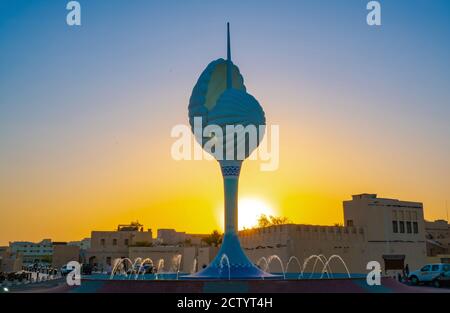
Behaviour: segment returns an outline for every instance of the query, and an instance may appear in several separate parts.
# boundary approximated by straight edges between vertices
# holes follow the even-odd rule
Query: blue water
[[[322,279],[344,279],[349,278],[347,273],[335,273],[327,275],[326,273],[322,275],[322,273],[305,273],[299,278],[299,273],[286,273],[285,275],[286,279],[319,279],[322,277]],[[162,273],[157,275],[155,274],[140,274],[137,280],[177,280],[177,273]],[[111,275],[105,274],[93,274],[91,275],[83,275],[82,279],[99,280],[109,280]],[[126,276],[117,274],[112,278],[115,280],[135,280],[135,274]],[[366,274],[351,273],[350,278],[365,278]],[[190,275],[187,273],[178,273],[179,280],[185,275]],[[281,275],[282,277],[282,273],[273,273],[271,274]]]

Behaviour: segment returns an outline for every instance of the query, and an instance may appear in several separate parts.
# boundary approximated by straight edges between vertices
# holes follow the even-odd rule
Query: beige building
[[[116,231],[92,231],[91,234],[90,248],[86,250],[85,258],[88,263],[101,271],[108,271],[116,258],[129,258],[129,246],[149,246],[153,244],[152,232],[150,228],[145,232],[141,224],[135,223],[127,225],[119,225]]]
[[[275,255],[279,258],[270,263],[269,270],[273,272],[280,272],[282,267],[289,272],[299,272],[305,263],[305,272],[320,272],[324,270],[337,273],[345,273],[347,269],[352,273],[367,273],[366,264],[371,261],[378,261],[385,273],[392,274],[401,271],[408,263],[410,270],[417,269],[427,262],[426,231],[422,203],[393,199],[379,198],[374,194],[353,195],[351,200],[343,201],[344,217],[344,226],[331,226],[288,224],[244,230],[239,232],[242,247],[253,262],[264,268],[266,260]],[[193,235],[171,229],[160,229],[156,240],[152,240],[150,231],[144,232],[141,226],[124,225],[116,231],[103,232],[92,231],[91,248],[87,250],[88,258],[91,264],[96,264],[99,270],[108,271],[116,258],[144,259],[149,257],[155,266],[163,264],[161,271],[177,271],[186,272],[197,271],[207,266],[216,255],[218,248],[204,246],[202,239],[207,235]],[[444,228],[440,227],[437,231],[440,235]],[[290,259],[289,267],[285,268]],[[325,267],[328,259],[330,263]]]
[[[80,247],[75,245],[69,245],[64,242],[54,242],[53,244],[52,267],[56,268],[60,268],[64,265],[71,261],[75,261],[80,262]]]
[[[426,239],[427,255],[430,263],[450,263],[450,226],[447,221],[443,220],[437,220],[433,222],[426,221],[425,223]]]
[[[52,260],[53,248],[52,239],[44,239],[41,241],[36,243],[34,242],[22,241],[10,242],[9,244],[10,250],[12,254],[17,254],[22,256],[24,265],[30,265],[39,263],[42,264],[51,264]]]
[[[178,269],[181,272],[191,272],[200,268],[206,267],[214,257],[217,252],[218,248],[202,246],[202,239],[208,235],[188,234],[182,232],[178,232],[173,229],[159,229],[157,240],[152,239],[152,230],[143,231],[142,225],[135,225],[119,225],[118,229],[114,231],[92,231],[90,243],[91,247],[85,251],[85,262],[95,266],[98,271],[106,272],[110,272],[114,264],[115,260],[128,258],[134,262],[137,258],[146,259],[150,259],[154,266],[161,271],[170,272],[176,272]],[[126,267],[130,266],[129,262],[124,262]]]
[[[10,248],[11,247],[0,247],[0,272],[14,272],[18,271],[22,269],[23,262],[23,258],[20,254],[12,252]]]
[[[418,268],[426,262],[425,232],[423,214],[423,208],[421,203],[380,198],[373,194],[354,195],[351,201],[343,201],[345,226],[330,226],[300,225],[290,224],[240,231],[242,245],[253,262],[260,263],[262,257],[268,258],[272,255],[278,255],[285,265],[293,255],[302,263],[311,255],[321,255],[328,259],[333,255],[339,255],[352,273],[367,273],[366,266],[369,261],[378,261],[385,272],[400,271],[407,263],[412,270]],[[335,272],[345,273],[346,269],[338,258],[334,257],[330,263]],[[282,266],[275,262],[269,266],[271,271],[280,271]],[[293,263],[287,270],[295,272],[299,270],[299,264]],[[312,271],[315,263],[307,263],[306,271]],[[323,266],[315,266],[315,271],[322,270]]]
[[[192,273],[206,267],[212,260],[218,252],[218,248],[214,247],[188,246],[156,246],[152,247],[130,247],[129,252],[129,259],[134,260],[137,258],[147,259],[147,258],[151,259],[153,264],[157,268],[160,266],[159,270],[164,272],[174,272],[178,271],[185,273]]]
[[[200,234],[187,234],[184,232],[179,232],[174,229],[158,229],[157,234],[157,240],[158,244],[163,245],[193,245],[197,246],[202,245],[202,239],[208,235]]]
[[[425,221],[425,227],[426,235],[427,239],[437,240],[448,239],[450,238],[450,226],[447,221],[443,220],[436,220],[432,222],[429,221]]]

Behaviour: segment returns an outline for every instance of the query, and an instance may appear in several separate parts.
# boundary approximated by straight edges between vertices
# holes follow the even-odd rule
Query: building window
[[[113,239],[113,245],[116,246],[117,244],[117,239]]]
[[[125,239],[124,242],[124,243],[127,247],[129,244],[129,239]]]
[[[354,225],[353,224],[353,220],[347,220],[347,226],[349,227],[353,227]]]
[[[414,234],[417,234],[418,232],[418,223],[417,222],[413,222],[413,230]]]
[[[411,222],[406,222],[407,233],[410,233],[408,234],[412,233],[412,227]]]
[[[398,223],[397,221],[393,221],[392,223],[393,227],[393,233],[398,233]]]
[[[401,221],[399,222],[400,228],[400,233],[405,233],[405,225],[403,221]]]
[[[104,246],[105,246],[105,239],[101,239],[100,242],[101,245]]]

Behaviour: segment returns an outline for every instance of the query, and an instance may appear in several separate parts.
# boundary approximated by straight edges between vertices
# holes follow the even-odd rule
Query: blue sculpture
[[[219,159],[215,153],[214,155],[220,164],[224,182],[225,204],[225,231],[222,245],[215,259],[204,269],[197,273],[187,276],[187,278],[203,278],[260,279],[264,277],[276,277],[261,270],[250,261],[241,248],[238,236],[238,183],[242,162],[256,149],[264,134],[264,129],[258,126],[265,126],[265,117],[263,109],[255,98],[247,93],[240,70],[231,62],[231,52],[229,23],[227,23],[227,60],[219,59],[210,63],[200,76],[192,92],[189,105],[189,120],[197,141],[204,147],[205,143],[212,139],[223,144],[223,158]],[[231,139],[229,136],[215,134],[209,137],[203,136],[203,130],[210,125],[217,125],[225,131],[227,125],[240,125],[244,126],[254,125],[257,129],[257,140],[256,145],[252,146],[241,140],[235,140],[234,134]],[[246,154],[241,158],[237,157],[237,151],[244,146]],[[201,125],[194,122],[201,117]],[[230,151],[230,141],[234,148]],[[231,154],[232,158],[225,158]]]

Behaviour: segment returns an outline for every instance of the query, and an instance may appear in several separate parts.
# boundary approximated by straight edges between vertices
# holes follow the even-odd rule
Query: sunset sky
[[[16,240],[37,241],[47,237],[57,241],[77,240],[90,236],[90,230],[113,230],[118,224],[138,220],[148,228],[175,228],[181,231],[200,233],[221,229],[223,190],[219,166],[216,161],[174,161],[171,156],[171,128],[178,124],[188,124],[187,109],[190,95],[199,75],[210,61],[226,55],[226,21],[231,23],[234,61],[244,76],[247,89],[264,107],[268,124],[280,125],[280,168],[274,172],[261,172],[258,161],[246,161],[242,170],[239,193],[242,199],[254,199],[267,205],[277,215],[286,216],[295,223],[330,224],[343,223],[342,202],[354,194],[368,192],[384,197],[423,202],[426,219],[446,218],[445,201],[450,199],[450,2],[446,0],[420,1],[382,1],[382,27],[368,27],[366,0],[330,1],[207,1],[81,0],[82,27],[69,27],[66,23],[66,0],[0,0],[0,246]]]

